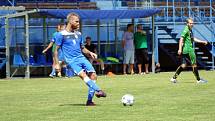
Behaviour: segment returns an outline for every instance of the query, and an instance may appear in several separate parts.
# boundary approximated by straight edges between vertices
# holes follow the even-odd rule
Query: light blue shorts
[[[136,51],[132,50],[125,50],[124,53],[124,57],[123,64],[134,64],[134,52]]]
[[[84,57],[80,58],[75,59],[75,61],[69,62],[67,62],[69,67],[71,67],[76,74],[78,75],[83,71],[85,71],[89,73],[90,72],[95,72],[95,70],[91,63]]]

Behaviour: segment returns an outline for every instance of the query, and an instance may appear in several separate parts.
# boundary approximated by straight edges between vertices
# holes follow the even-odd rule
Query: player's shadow
[[[84,104],[60,104],[62,105],[58,105],[61,106],[87,106]]]

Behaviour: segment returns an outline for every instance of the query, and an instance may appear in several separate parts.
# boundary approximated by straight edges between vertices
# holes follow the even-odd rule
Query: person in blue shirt
[[[81,33],[78,31],[79,27],[79,17],[80,16],[75,13],[69,13],[67,17],[67,24],[65,30],[64,30],[60,32],[56,35],[56,48],[54,54],[54,56],[56,64],[55,69],[56,67],[56,71],[60,71],[60,67],[58,59],[58,49],[61,49],[64,57],[64,59],[67,65],[72,68],[75,73],[85,82],[89,89],[88,92],[88,98],[86,104],[88,106],[93,106],[96,104],[92,101],[95,93],[98,98],[102,97],[106,97],[106,93],[100,89],[100,87],[94,82],[97,78],[97,76],[94,69],[92,65],[86,58],[82,53],[87,54],[91,56],[93,58],[97,58],[97,56],[95,53],[91,52],[84,47],[84,42],[83,42]]]
[[[55,47],[56,49],[55,41],[55,37],[57,34],[59,32],[65,29],[65,24],[63,23],[61,23],[57,25],[57,31],[53,33],[52,38],[49,44],[49,45],[41,52],[45,54],[51,47],[52,49],[52,53],[54,56]],[[55,68],[55,62],[54,57],[53,55],[53,59],[52,72],[48,75],[53,78],[54,76],[58,76],[61,77],[61,71],[59,71],[56,75]],[[65,70],[66,70],[66,66],[63,61],[62,53],[60,51],[60,49],[58,53],[59,53],[61,54],[58,54],[60,59],[59,60],[61,64],[62,68],[63,66],[64,73],[66,73]]]

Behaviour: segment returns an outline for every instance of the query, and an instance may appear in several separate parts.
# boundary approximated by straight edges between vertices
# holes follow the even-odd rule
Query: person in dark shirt
[[[91,43],[91,37],[87,36],[86,38],[86,42],[85,47],[86,48],[90,51],[94,53],[97,53],[96,48],[96,46],[95,45]],[[86,57],[92,64],[94,60],[96,60],[86,55]]]
[[[87,36],[86,39],[86,41],[85,48],[92,52],[97,54],[96,45],[91,43],[91,37]],[[94,64],[92,63],[96,63],[101,65],[101,69],[103,75],[104,72],[104,67],[105,69],[104,64],[104,63],[102,59],[94,58],[91,57],[87,55],[84,56],[90,61],[90,63]]]

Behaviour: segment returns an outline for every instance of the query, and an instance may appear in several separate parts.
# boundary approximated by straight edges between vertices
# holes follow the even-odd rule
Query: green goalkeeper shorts
[[[196,64],[196,57],[195,52],[191,52],[188,54],[182,54],[182,64],[187,64],[187,62],[189,62],[193,65]]]

